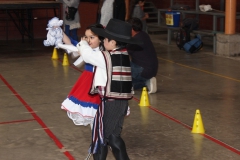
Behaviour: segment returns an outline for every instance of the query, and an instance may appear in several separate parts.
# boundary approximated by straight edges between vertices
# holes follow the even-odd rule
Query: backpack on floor
[[[180,50],[182,50],[185,43],[189,42],[190,40],[190,31],[188,29],[184,28],[180,28],[178,32],[177,31],[176,40],[176,44]]]
[[[197,30],[199,27],[199,21],[195,18],[185,18],[181,21],[180,26],[189,30],[189,32],[194,31],[192,30]]]
[[[197,19],[195,18],[186,18],[182,20],[180,25],[181,27],[177,33],[176,39],[176,43],[179,49],[183,49],[184,44],[190,41],[191,39],[190,35],[191,31],[198,29],[199,25],[199,23]]]
[[[201,39],[200,35],[197,35],[195,38],[190,41],[186,43],[185,43],[183,47],[186,52],[189,53],[195,53],[200,50],[203,46],[203,43]]]

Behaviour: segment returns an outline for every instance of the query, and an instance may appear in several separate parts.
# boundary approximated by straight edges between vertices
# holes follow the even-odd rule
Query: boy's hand
[[[145,19],[149,18],[149,17],[148,13],[145,13]]]

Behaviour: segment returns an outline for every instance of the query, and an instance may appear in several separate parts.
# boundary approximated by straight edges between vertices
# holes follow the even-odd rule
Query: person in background
[[[129,17],[129,0],[100,0],[99,3],[98,9],[98,13],[97,22],[103,25],[104,26],[106,26],[111,18],[118,19],[124,21],[126,21]]]
[[[142,30],[147,32],[147,28],[146,19],[150,18],[149,17],[148,13],[145,13],[143,10],[144,5],[145,1],[146,0],[132,0],[133,3],[131,5],[131,17],[134,17],[139,18],[142,22]]]
[[[123,21],[127,21],[129,18],[129,0],[116,0],[114,1],[113,10],[113,17],[114,19],[118,19]]]
[[[134,90],[141,89],[144,87],[148,88],[149,93],[155,93],[157,90],[157,81],[155,77],[158,71],[158,61],[155,49],[151,40],[149,36],[146,32],[142,31],[142,22],[139,18],[135,18],[133,17],[128,21],[132,26],[132,34],[133,38],[139,40],[143,42],[144,43],[140,45],[130,44],[127,47],[128,52],[131,58],[132,79],[133,86]]]
[[[62,3],[63,3],[63,14],[64,30],[65,34],[69,37],[70,37],[75,40],[78,41],[78,37],[77,32],[80,27],[80,16],[78,11],[79,3],[80,5],[80,0],[55,0]]]
[[[98,11],[99,15],[98,19],[101,20],[98,22],[104,26],[106,26],[111,18],[113,17],[113,6],[114,0],[100,0],[99,2]]]

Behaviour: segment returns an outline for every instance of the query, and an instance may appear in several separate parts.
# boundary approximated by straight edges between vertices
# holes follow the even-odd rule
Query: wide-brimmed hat
[[[115,19],[110,19],[105,29],[99,28],[91,28],[92,31],[96,34],[100,36],[102,36],[116,41],[123,42],[130,44],[142,44],[142,42],[132,38],[131,34],[132,28],[130,24],[121,20]]]

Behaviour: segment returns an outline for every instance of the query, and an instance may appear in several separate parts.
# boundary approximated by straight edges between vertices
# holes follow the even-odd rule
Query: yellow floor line
[[[173,61],[158,57],[158,59],[166,61],[170,63],[173,63],[183,67],[188,68],[202,72],[212,75],[220,77],[231,80],[238,82],[240,82],[240,80],[225,76],[218,74],[203,70],[189,66],[181,64],[182,63],[178,63]]]

